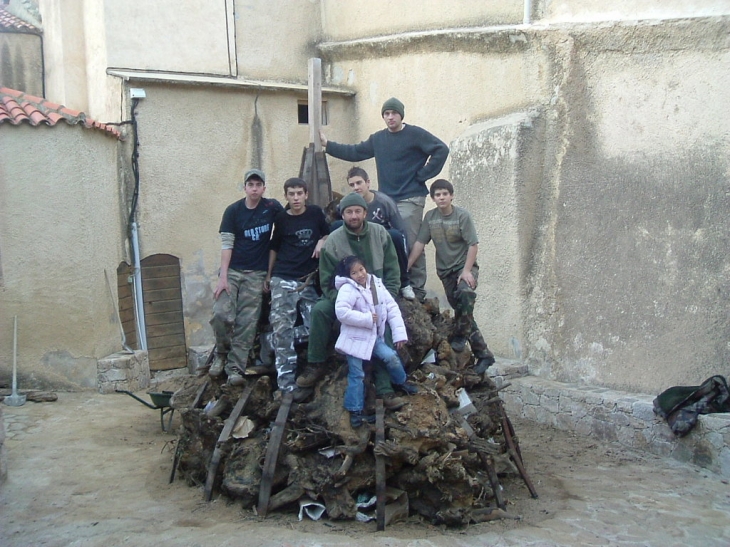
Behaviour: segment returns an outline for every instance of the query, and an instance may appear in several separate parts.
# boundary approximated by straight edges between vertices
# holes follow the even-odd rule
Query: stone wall
[[[706,468],[725,477],[730,477],[730,413],[721,413],[701,415],[695,428],[685,437],[679,438],[674,435],[665,420],[654,414],[653,407],[654,395],[631,393],[599,387],[556,382],[532,376],[526,376],[526,366],[501,360],[488,372],[499,386],[510,384],[501,392],[508,415],[525,419],[606,442],[617,442],[629,448],[679,460]]]

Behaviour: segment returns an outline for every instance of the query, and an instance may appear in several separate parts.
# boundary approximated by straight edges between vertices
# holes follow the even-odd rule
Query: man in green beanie
[[[367,203],[360,194],[354,192],[345,196],[339,204],[344,224],[330,234],[321,251],[319,260],[320,284],[324,296],[312,308],[310,319],[310,333],[308,347],[308,365],[295,382],[301,388],[311,388],[326,372],[325,363],[328,357],[328,342],[335,319],[335,303],[337,291],[331,281],[338,263],[347,256],[356,255],[364,261],[367,271],[382,279],[384,285],[395,298],[400,288],[400,270],[394,245],[388,231],[381,225],[366,221]],[[405,401],[394,396],[388,371],[380,367],[375,367],[376,394],[383,397],[385,407],[391,410],[403,406]]]
[[[429,194],[425,182],[438,175],[443,168],[449,152],[447,145],[429,132],[419,127],[403,123],[405,112],[404,104],[396,98],[390,98],[383,103],[381,112],[386,128],[371,135],[367,140],[355,145],[345,145],[330,141],[320,130],[320,139],[328,154],[339,159],[354,162],[375,158],[378,177],[378,190],[394,200],[407,228],[406,235],[409,247],[414,245],[422,222],[425,198]],[[410,271],[411,283],[417,296],[422,300],[425,296],[424,288],[426,277],[425,256],[421,255]]]

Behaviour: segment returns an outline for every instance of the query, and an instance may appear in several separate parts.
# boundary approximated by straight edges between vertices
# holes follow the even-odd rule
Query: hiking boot
[[[396,385],[394,387],[402,391],[408,395],[413,395],[419,392],[418,386],[411,382],[407,381],[402,384]]]
[[[324,363],[310,363],[305,366],[303,371],[296,380],[297,385],[302,388],[308,388],[314,386],[320,378],[324,376],[326,372]]]
[[[351,427],[356,428],[360,427],[363,423],[374,424],[377,418],[373,415],[369,415],[365,414],[361,411],[350,411],[350,423]]]
[[[222,373],[224,369],[226,362],[226,356],[223,354],[217,353],[210,367],[208,372],[209,376],[214,378],[219,377]]]
[[[230,374],[229,373],[227,383],[231,386],[242,386],[245,382],[243,375],[237,372],[234,372]]]
[[[394,411],[400,409],[408,403],[405,399],[398,397],[393,393],[389,393],[382,396],[383,403],[384,409]]]
[[[313,388],[302,388],[298,386],[293,390],[293,403],[301,403],[311,396],[314,392]]]
[[[456,335],[452,337],[450,343],[451,347],[455,352],[460,353],[465,350],[467,340],[465,336]]]
[[[408,285],[404,287],[400,290],[402,297],[406,299],[411,301],[416,299],[416,295],[413,289],[410,285]]]
[[[486,372],[489,367],[494,364],[495,360],[493,356],[489,354],[489,356],[478,358],[474,368],[474,372],[479,375],[481,375]]]

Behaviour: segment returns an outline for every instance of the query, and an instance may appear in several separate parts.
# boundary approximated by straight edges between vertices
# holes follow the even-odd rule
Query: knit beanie
[[[401,115],[401,118],[404,118],[404,105],[401,101],[394,97],[392,97],[385,101],[382,106],[381,111],[381,117],[386,110],[393,110],[397,112]]]
[[[347,207],[355,206],[359,206],[367,211],[367,203],[363,197],[359,193],[353,192],[343,197],[339,205],[340,212],[343,214]]]

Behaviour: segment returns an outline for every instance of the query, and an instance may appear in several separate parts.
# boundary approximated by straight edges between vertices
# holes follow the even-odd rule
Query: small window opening
[[[309,123],[308,112],[308,102],[299,100],[297,106],[297,116],[299,124],[305,124],[305,125]],[[323,126],[328,125],[328,114],[327,101],[322,101],[322,116],[321,125]]]

